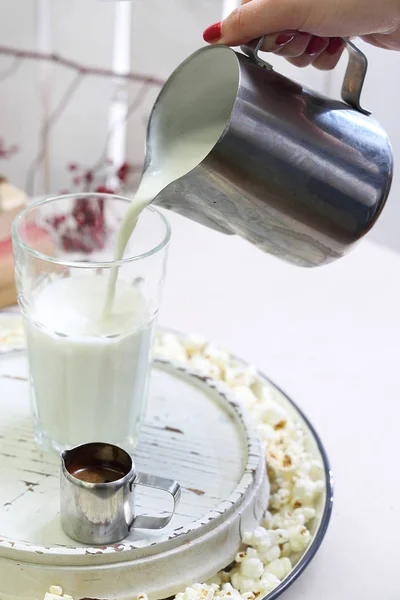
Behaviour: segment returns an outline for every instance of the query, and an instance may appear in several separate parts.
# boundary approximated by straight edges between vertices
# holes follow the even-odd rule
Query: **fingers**
[[[292,64],[298,67],[305,67],[311,65],[320,70],[330,70],[334,68],[338,62],[342,54],[344,47],[344,42],[342,38],[334,37],[330,38],[311,35],[305,32],[288,30],[277,33],[266,35],[261,50],[263,51],[272,52],[287,59]],[[219,23],[214,26],[215,31],[211,31],[212,35],[219,35]]]
[[[343,52],[345,46],[343,40],[340,38],[330,38],[329,43],[327,47],[324,52],[319,55],[312,63],[314,67],[320,70],[331,70],[336,67],[337,63],[338,63]]]
[[[335,67],[340,58],[344,48],[344,41],[340,38],[323,38],[312,36],[303,54],[293,57],[288,56],[288,61],[292,64],[298,67],[305,67],[311,65],[320,70],[329,70]],[[281,54],[280,50],[277,54]]]
[[[232,12],[222,23],[218,23],[206,29],[203,35],[206,42],[213,43],[219,42],[228,45],[235,46],[247,43],[248,41],[264,35],[287,30],[301,30],[303,24],[308,18],[311,2],[304,0],[300,2],[296,0],[253,0],[243,4]]]
[[[263,36],[265,38],[261,47],[261,51],[278,53],[282,56],[287,57],[291,57],[300,56],[305,50],[311,38],[311,34],[295,31],[286,30],[288,31],[280,32]]]
[[[329,43],[329,39],[313,36],[311,36],[309,42],[302,55],[292,58],[288,58],[289,62],[294,65],[298,67],[305,67],[313,64],[326,49]]]
[[[400,51],[400,27],[397,30],[389,34],[383,34],[379,33],[361,36],[361,39],[372,45],[376,47],[385,49],[389,50]]]
[[[294,65],[300,67],[305,67],[311,65],[320,70],[330,70],[334,68],[338,62],[342,54],[344,47],[344,43],[341,37],[323,38],[315,36],[302,32],[293,32],[288,31],[277,34],[273,34],[266,36],[261,50],[269,52],[273,52],[278,55],[286,58]]]
[[[286,58],[291,58],[298,57],[303,55],[309,43],[311,38],[311,34],[301,32],[297,32],[293,40],[288,43],[281,46],[279,48],[275,49],[275,53]]]

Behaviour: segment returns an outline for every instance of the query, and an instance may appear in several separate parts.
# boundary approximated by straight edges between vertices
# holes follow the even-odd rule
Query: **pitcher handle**
[[[242,52],[260,66],[261,66],[269,70],[273,70],[273,66],[260,58],[258,54],[262,46],[266,36],[261,37],[253,40],[242,46],[241,47]]]
[[[161,529],[167,526],[175,513],[181,497],[181,488],[178,482],[173,480],[148,474],[144,473],[138,473],[131,484],[131,488],[137,485],[159,489],[171,495],[174,503],[173,509],[167,516],[159,517],[155,517],[143,515],[139,515],[135,517],[131,526],[144,529]]]
[[[344,78],[341,91],[341,97],[343,101],[358,111],[366,115],[372,114],[360,106],[360,99],[363,86],[368,66],[368,60],[364,53],[351,41],[347,38],[342,38],[344,42],[349,55],[349,59]],[[258,54],[264,41],[265,35],[260,38],[252,41],[245,45],[241,46],[241,51],[259,65],[269,70],[273,69],[272,65],[262,60]]]
[[[353,42],[346,38],[343,38],[349,55],[349,59],[344,78],[341,91],[341,96],[342,100],[360,112],[369,116],[371,113],[360,106],[360,99],[362,90],[368,67],[368,61],[366,56]]]

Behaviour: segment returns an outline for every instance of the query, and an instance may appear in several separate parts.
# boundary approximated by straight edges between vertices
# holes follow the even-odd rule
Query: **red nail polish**
[[[222,24],[223,23],[219,22],[208,27],[203,33],[203,38],[207,43],[211,43],[216,42],[221,38],[222,34]]]
[[[288,43],[294,39],[295,35],[293,34],[281,34],[276,38],[275,42],[277,46],[282,46]]]
[[[310,41],[305,51],[305,53],[309,55],[310,56],[314,56],[320,53],[327,45],[327,41],[325,38],[317,37],[313,36]]]
[[[329,39],[329,43],[325,51],[327,54],[332,55],[336,54],[338,51],[343,45],[343,40],[340,38],[336,37]]]
[[[299,31],[298,32],[297,31],[298,35],[303,36],[308,36],[312,35],[307,32]]]

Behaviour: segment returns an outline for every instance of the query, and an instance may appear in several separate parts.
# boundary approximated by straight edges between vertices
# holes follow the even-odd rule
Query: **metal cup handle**
[[[181,487],[176,481],[144,473],[138,473],[131,484],[131,492],[136,485],[159,489],[172,496],[174,504],[173,510],[167,516],[159,517],[154,517],[143,515],[136,516],[130,526],[131,527],[147,529],[161,529],[167,526],[175,513],[181,497]]]
[[[349,55],[349,59],[342,86],[341,93],[342,100],[358,111],[366,115],[372,114],[360,106],[360,99],[363,86],[368,66],[368,60],[364,53],[347,38],[343,38],[347,50]],[[252,41],[245,45],[241,46],[241,50],[245,54],[259,65],[270,70],[274,67],[260,58],[258,54],[264,42],[265,36]]]

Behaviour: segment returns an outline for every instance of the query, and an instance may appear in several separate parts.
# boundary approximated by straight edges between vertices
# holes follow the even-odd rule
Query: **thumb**
[[[238,45],[246,43],[261,36],[287,30],[300,30],[309,17],[309,2],[301,0],[251,0],[236,9],[221,23],[221,35],[218,41],[227,45]]]

